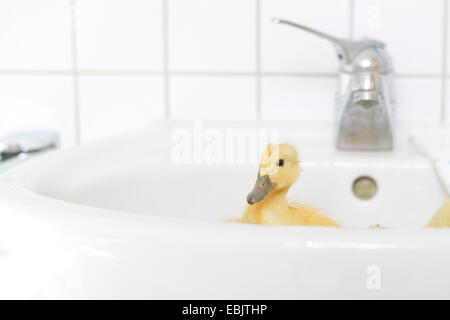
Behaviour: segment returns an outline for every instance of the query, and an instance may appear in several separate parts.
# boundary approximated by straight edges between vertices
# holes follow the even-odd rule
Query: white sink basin
[[[429,162],[411,148],[400,131],[395,152],[336,152],[333,146],[331,128],[284,123],[259,124],[263,129],[279,128],[280,141],[296,145],[301,158],[302,174],[290,193],[291,197],[320,209],[338,222],[341,228],[266,226],[224,223],[222,219],[240,217],[257,171],[257,164],[176,164],[173,160],[173,134],[182,127],[192,129],[192,123],[159,123],[147,129],[76,148],[52,153],[29,161],[10,170],[0,178],[0,239],[11,258],[20,266],[15,277],[33,279],[26,293],[28,297],[51,298],[317,298],[450,298],[450,230],[422,228],[447,198]],[[359,200],[352,192],[353,181],[360,176],[371,176],[378,184],[378,193],[370,200]],[[226,128],[253,128],[256,123],[230,123],[215,127],[221,133]],[[368,229],[377,223],[386,229]],[[208,123],[203,129],[216,124]]]

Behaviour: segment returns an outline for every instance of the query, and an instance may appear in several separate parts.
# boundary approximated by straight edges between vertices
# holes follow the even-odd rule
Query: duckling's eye
[[[280,167],[284,166],[284,159],[279,159],[276,164],[279,168]]]

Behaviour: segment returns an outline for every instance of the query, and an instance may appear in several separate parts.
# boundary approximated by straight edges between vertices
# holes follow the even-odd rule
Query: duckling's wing
[[[299,204],[295,202],[289,203],[289,208],[291,212],[292,221],[297,223],[292,224],[297,224],[315,226],[339,226],[334,221],[324,215],[320,213],[320,211],[314,208],[304,205]]]

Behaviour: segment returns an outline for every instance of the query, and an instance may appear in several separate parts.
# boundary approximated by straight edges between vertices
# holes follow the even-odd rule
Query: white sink
[[[156,123],[150,128],[71,149],[59,151],[36,158],[7,171],[0,179],[0,239],[9,255],[20,268],[10,277],[32,279],[25,297],[55,298],[287,298],[450,298],[450,230],[422,228],[447,198],[429,162],[410,147],[401,128],[394,152],[337,152],[333,147],[331,126],[309,126],[292,123],[206,123],[203,128],[216,127],[216,132],[224,132],[230,128],[256,128],[278,130],[280,141],[295,144],[301,157],[302,174],[290,193],[291,197],[320,209],[338,222],[342,228],[262,226],[221,222],[226,218],[240,217],[257,172],[257,164],[178,164],[173,161],[174,133],[183,128],[195,132],[195,123]],[[371,176],[378,185],[378,193],[371,200],[359,200],[352,192],[353,181],[360,176]],[[385,228],[368,229],[377,224]]]

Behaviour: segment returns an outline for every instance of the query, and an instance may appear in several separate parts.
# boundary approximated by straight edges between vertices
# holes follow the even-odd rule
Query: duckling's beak
[[[274,184],[270,181],[270,179],[268,175],[260,176],[258,173],[258,177],[256,182],[252,191],[248,194],[247,199],[248,204],[252,205],[255,203],[260,201],[264,199],[269,192],[274,188]]]

